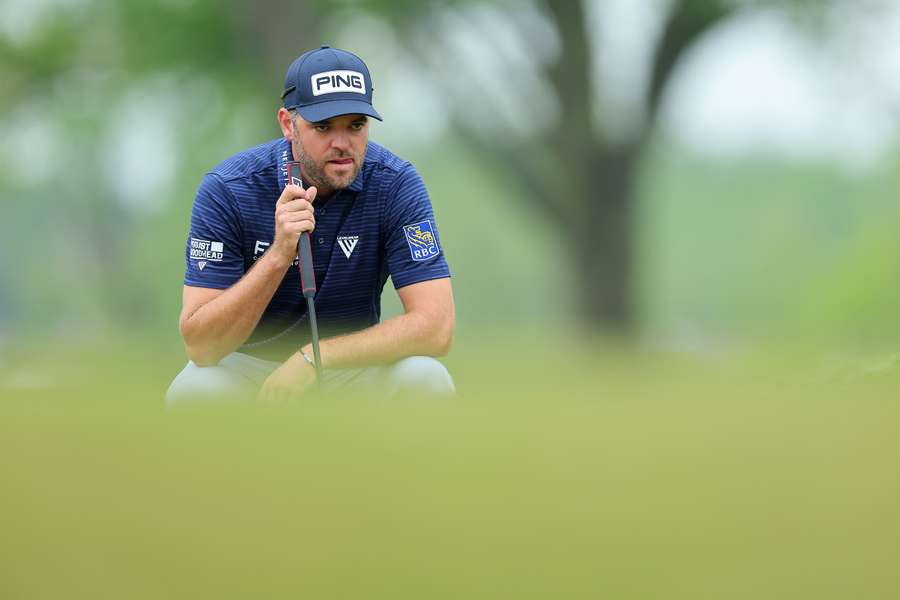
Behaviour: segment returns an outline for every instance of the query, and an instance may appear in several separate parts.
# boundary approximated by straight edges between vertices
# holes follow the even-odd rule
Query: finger
[[[313,206],[310,201],[309,201],[304,198],[298,198],[284,202],[279,208],[281,211],[294,212],[301,210],[314,210]]]
[[[307,219],[302,221],[292,222],[286,225],[286,231],[292,235],[299,235],[303,232],[312,232],[315,228],[315,221]]]
[[[306,198],[307,195],[305,190],[300,186],[288,184],[290,185],[286,185],[278,199],[277,204],[283,204],[298,198]]]
[[[268,390],[266,398],[265,404],[270,407],[274,407],[278,406],[282,404],[281,395],[282,394],[280,385],[271,385]]]
[[[275,221],[280,224],[285,224],[302,220],[309,220],[314,219],[314,212],[310,209],[304,209],[306,210],[294,211],[280,211],[276,214]]]
[[[313,231],[315,228],[315,219],[301,219],[296,221],[287,221],[279,222],[277,234],[282,235],[296,236],[305,231]]]
[[[283,212],[278,215],[277,220],[280,223],[289,223],[304,220],[311,220],[315,219],[313,210],[307,209],[306,210]]]
[[[291,386],[289,390],[289,401],[291,404],[295,404],[302,400],[305,390],[303,384],[300,382],[294,382]]]
[[[287,389],[281,386],[278,391],[276,405],[282,407],[287,404],[289,395]]]
[[[316,199],[317,195],[317,189],[314,185],[305,190],[306,192],[306,196],[307,200],[311,203]]]

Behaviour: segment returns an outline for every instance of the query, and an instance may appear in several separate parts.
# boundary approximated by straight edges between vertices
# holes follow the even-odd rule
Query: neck
[[[331,188],[325,186],[321,186],[314,182],[310,182],[309,186],[315,186],[317,190],[316,198],[319,199],[326,200],[330,198],[335,194],[335,190]]]

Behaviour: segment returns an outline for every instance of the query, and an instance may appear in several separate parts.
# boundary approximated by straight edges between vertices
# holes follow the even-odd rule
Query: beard
[[[326,156],[320,161],[315,161],[306,151],[299,140],[296,129],[294,129],[294,136],[293,149],[298,161],[302,164],[303,176],[308,185],[314,185],[321,196],[327,196],[334,192],[345,189],[351,185],[356,178],[363,164],[366,152],[366,147],[361,153],[345,152],[335,152]],[[329,175],[324,171],[329,161],[343,158],[353,158],[353,168],[342,175]]]

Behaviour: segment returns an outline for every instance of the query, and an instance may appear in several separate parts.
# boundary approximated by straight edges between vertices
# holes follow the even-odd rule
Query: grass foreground
[[[12,599],[67,598],[793,598],[894,598],[900,594],[900,577],[893,563],[900,550],[900,405],[900,377],[894,369],[856,376],[786,356],[726,361],[652,355],[601,346],[568,347],[494,338],[454,354],[448,362],[461,388],[457,400],[440,402],[405,399],[377,404],[362,398],[315,398],[278,411],[245,406],[176,414],[162,411],[161,394],[183,357],[159,347],[18,356],[0,375],[0,597]]]

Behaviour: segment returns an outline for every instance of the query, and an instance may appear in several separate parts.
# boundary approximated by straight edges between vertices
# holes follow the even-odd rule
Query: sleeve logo
[[[414,261],[422,261],[427,260],[440,254],[440,250],[431,221],[427,220],[422,222],[404,226],[403,230],[410,249],[411,257]]]
[[[190,258],[194,260],[198,260],[218,262],[222,262],[224,251],[224,245],[222,242],[202,240],[194,238],[190,238]]]

